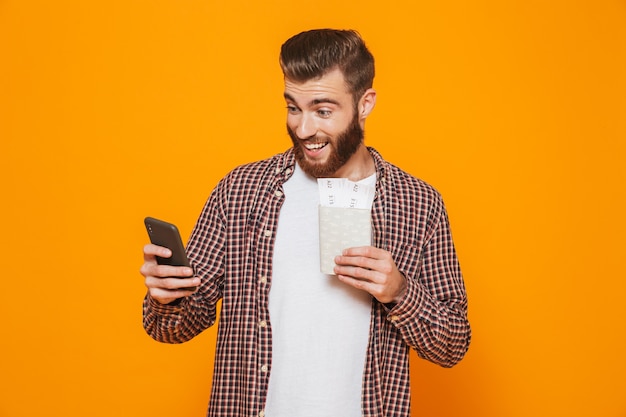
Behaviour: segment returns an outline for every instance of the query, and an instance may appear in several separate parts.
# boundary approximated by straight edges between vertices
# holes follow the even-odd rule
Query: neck
[[[368,177],[375,173],[375,164],[372,156],[365,145],[361,144],[357,150],[352,156],[340,169],[336,171],[333,177],[341,178],[345,178],[355,182]]]

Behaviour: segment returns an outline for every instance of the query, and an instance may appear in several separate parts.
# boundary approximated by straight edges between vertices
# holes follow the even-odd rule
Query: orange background
[[[215,328],[184,345],[165,345],[152,341],[141,328],[141,301],[145,291],[139,272],[142,245],[148,240],[141,220],[146,214],[175,222],[186,239],[211,188],[234,165],[270,156],[289,147],[277,50],[285,39],[302,30],[317,27],[357,28],[376,56],[378,105],[366,124],[366,140],[389,160],[438,187],[446,200],[467,286],[474,339],[465,361],[449,371],[412,357],[414,416],[524,417],[529,416],[626,416],[626,278],[625,273],[626,3],[622,1],[360,1],[295,3],[287,1],[32,1],[0,0],[0,173],[2,177],[2,300],[0,304],[0,416],[204,416],[210,388]]]

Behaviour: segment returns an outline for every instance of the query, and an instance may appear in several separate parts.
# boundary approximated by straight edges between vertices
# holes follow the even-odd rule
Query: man
[[[419,356],[447,368],[459,362],[467,351],[470,339],[466,295],[443,201],[433,188],[385,161],[362,141],[365,120],[375,106],[374,59],[355,31],[313,30],[293,36],[281,47],[280,62],[285,78],[284,96],[287,104],[287,129],[294,145],[283,154],[236,168],[217,185],[207,202],[189,240],[187,251],[194,268],[158,266],[154,257],[171,255],[167,249],[148,244],[144,249],[145,264],[140,268],[149,291],[144,302],[144,328],[154,339],[172,344],[189,340],[216,322],[216,303],[222,302],[209,416],[410,416],[409,349],[414,348]],[[377,192],[371,210],[372,246],[347,248],[335,258],[334,276],[319,273],[318,178],[341,178],[374,185]]]

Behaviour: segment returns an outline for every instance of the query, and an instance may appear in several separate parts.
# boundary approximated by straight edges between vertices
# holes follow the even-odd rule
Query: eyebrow
[[[325,103],[337,105],[337,106],[341,106],[339,102],[336,100],[329,98],[317,98],[319,99],[314,99],[309,102],[308,105],[309,107]],[[284,93],[284,98],[293,102],[296,103],[296,100],[289,94],[288,93]]]

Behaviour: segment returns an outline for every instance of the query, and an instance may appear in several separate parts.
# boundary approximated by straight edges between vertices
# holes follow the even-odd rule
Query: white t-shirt
[[[305,174],[296,164],[295,172],[284,185],[285,200],[280,212],[274,252],[272,282],[269,297],[269,308],[272,333],[272,361],[265,413],[266,417],[361,417],[362,380],[369,335],[371,308],[371,296],[363,291],[351,288],[333,276],[320,273],[318,219],[319,193],[316,179]],[[376,181],[374,176],[363,181]]]

